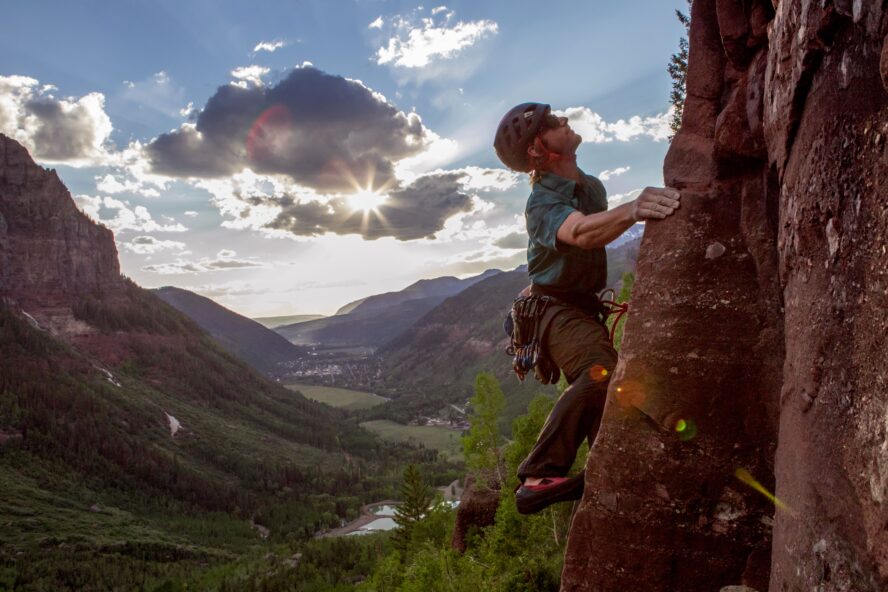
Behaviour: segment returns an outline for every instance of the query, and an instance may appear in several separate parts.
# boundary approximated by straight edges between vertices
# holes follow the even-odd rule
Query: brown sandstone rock
[[[880,69],[882,81],[884,87],[888,92],[888,36],[886,36],[883,44],[881,56]]]
[[[664,163],[666,183],[683,189],[682,206],[672,218],[648,224],[640,254],[633,305],[600,434],[587,462],[586,494],[572,524],[562,581],[563,590],[614,592],[712,591],[742,585],[760,591],[874,592],[888,590],[888,298],[888,14],[884,1],[790,0],[745,3],[698,0],[693,5],[688,93],[683,124]],[[765,497],[732,477],[737,468],[745,469],[769,490],[774,490],[787,509],[775,511]],[[772,523],[774,543],[768,564]]]
[[[786,353],[780,411],[780,442],[776,458],[777,494],[794,513],[776,513],[771,590],[803,590],[873,592],[888,589],[888,427],[888,389],[886,385],[888,310],[888,257],[884,251],[888,227],[888,154],[884,145],[888,130],[888,96],[880,80],[879,59],[888,22],[878,3],[857,1],[823,48],[824,58],[808,75],[810,89],[798,107],[798,128],[782,157],[779,249],[785,308]],[[795,79],[778,74],[776,66],[767,82],[767,98],[791,94]],[[800,46],[811,46],[815,32],[784,31]],[[787,23],[800,3],[790,3],[785,10]],[[809,9],[813,19],[826,10],[813,6]],[[882,30],[871,28],[876,14]],[[780,125],[771,120],[767,134]]]
[[[465,552],[467,545],[467,537],[471,529],[479,529],[493,524],[497,510],[499,506],[500,492],[499,488],[479,487],[471,476],[466,479],[466,485],[460,500],[457,512],[456,521],[451,543],[452,547],[461,552]]]
[[[648,223],[633,294],[633,315],[624,334],[623,353],[615,373],[603,425],[587,464],[587,493],[572,523],[562,581],[563,590],[657,592],[672,590],[709,592],[734,584],[766,585],[768,573],[749,560],[769,539],[768,517],[773,510],[766,500],[734,478],[735,469],[744,468],[769,485],[776,434],[775,412],[782,355],[776,268],[776,228],[769,217],[776,195],[770,196],[760,107],[748,103],[761,95],[765,46],[748,46],[751,12],[723,3],[699,1],[693,7],[685,126],[674,140],[665,165],[666,183],[683,189],[682,207],[668,221]],[[730,39],[737,54],[725,56],[722,39]],[[728,34],[720,35],[719,22],[731,25]],[[756,4],[756,15],[770,7]]]

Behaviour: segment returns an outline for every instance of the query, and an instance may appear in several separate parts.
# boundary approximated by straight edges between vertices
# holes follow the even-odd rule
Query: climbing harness
[[[561,373],[557,366],[549,357],[543,346],[544,335],[546,330],[543,321],[546,311],[552,306],[577,306],[549,295],[520,296],[514,300],[510,311],[504,320],[503,327],[505,332],[511,339],[505,353],[513,358],[513,370],[521,382],[532,371],[536,379],[543,384],[550,384],[559,381]],[[603,326],[612,313],[616,316],[609,332],[609,338],[613,345],[617,325],[630,306],[628,302],[617,303],[614,289],[606,289],[596,301],[592,315],[598,317]],[[610,297],[604,298],[608,293]]]

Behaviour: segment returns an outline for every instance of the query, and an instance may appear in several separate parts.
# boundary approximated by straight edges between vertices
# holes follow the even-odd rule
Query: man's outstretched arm
[[[601,248],[614,240],[638,221],[663,219],[670,215],[679,207],[680,193],[673,188],[645,188],[635,200],[608,211],[585,215],[579,212],[572,212],[557,230],[557,238],[560,242],[586,249]]]

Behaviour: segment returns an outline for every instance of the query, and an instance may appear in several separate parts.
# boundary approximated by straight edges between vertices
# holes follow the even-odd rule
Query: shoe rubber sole
[[[582,473],[563,483],[548,489],[535,491],[520,487],[516,493],[516,505],[519,513],[527,515],[536,513],[555,503],[581,499],[584,487],[584,475]]]

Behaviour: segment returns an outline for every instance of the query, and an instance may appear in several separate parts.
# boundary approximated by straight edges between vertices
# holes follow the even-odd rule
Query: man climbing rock
[[[530,173],[532,190],[524,211],[529,238],[527,256],[531,284],[515,302],[511,317],[516,372],[523,378],[523,373],[531,371],[544,383],[557,381],[559,369],[570,384],[553,407],[532,450],[517,471],[521,484],[515,494],[519,513],[533,514],[556,502],[581,498],[585,476],[566,477],[584,437],[592,446],[601,421],[609,380],[618,358],[604,323],[606,313],[598,295],[606,286],[607,271],[605,246],[639,221],[664,219],[679,207],[680,193],[673,188],[647,188],[633,201],[609,210],[602,182],[578,169],[575,152],[583,139],[571,129],[566,118],[553,116],[549,104],[525,103],[514,107],[503,117],[496,132],[494,146],[499,159],[512,170]]]

